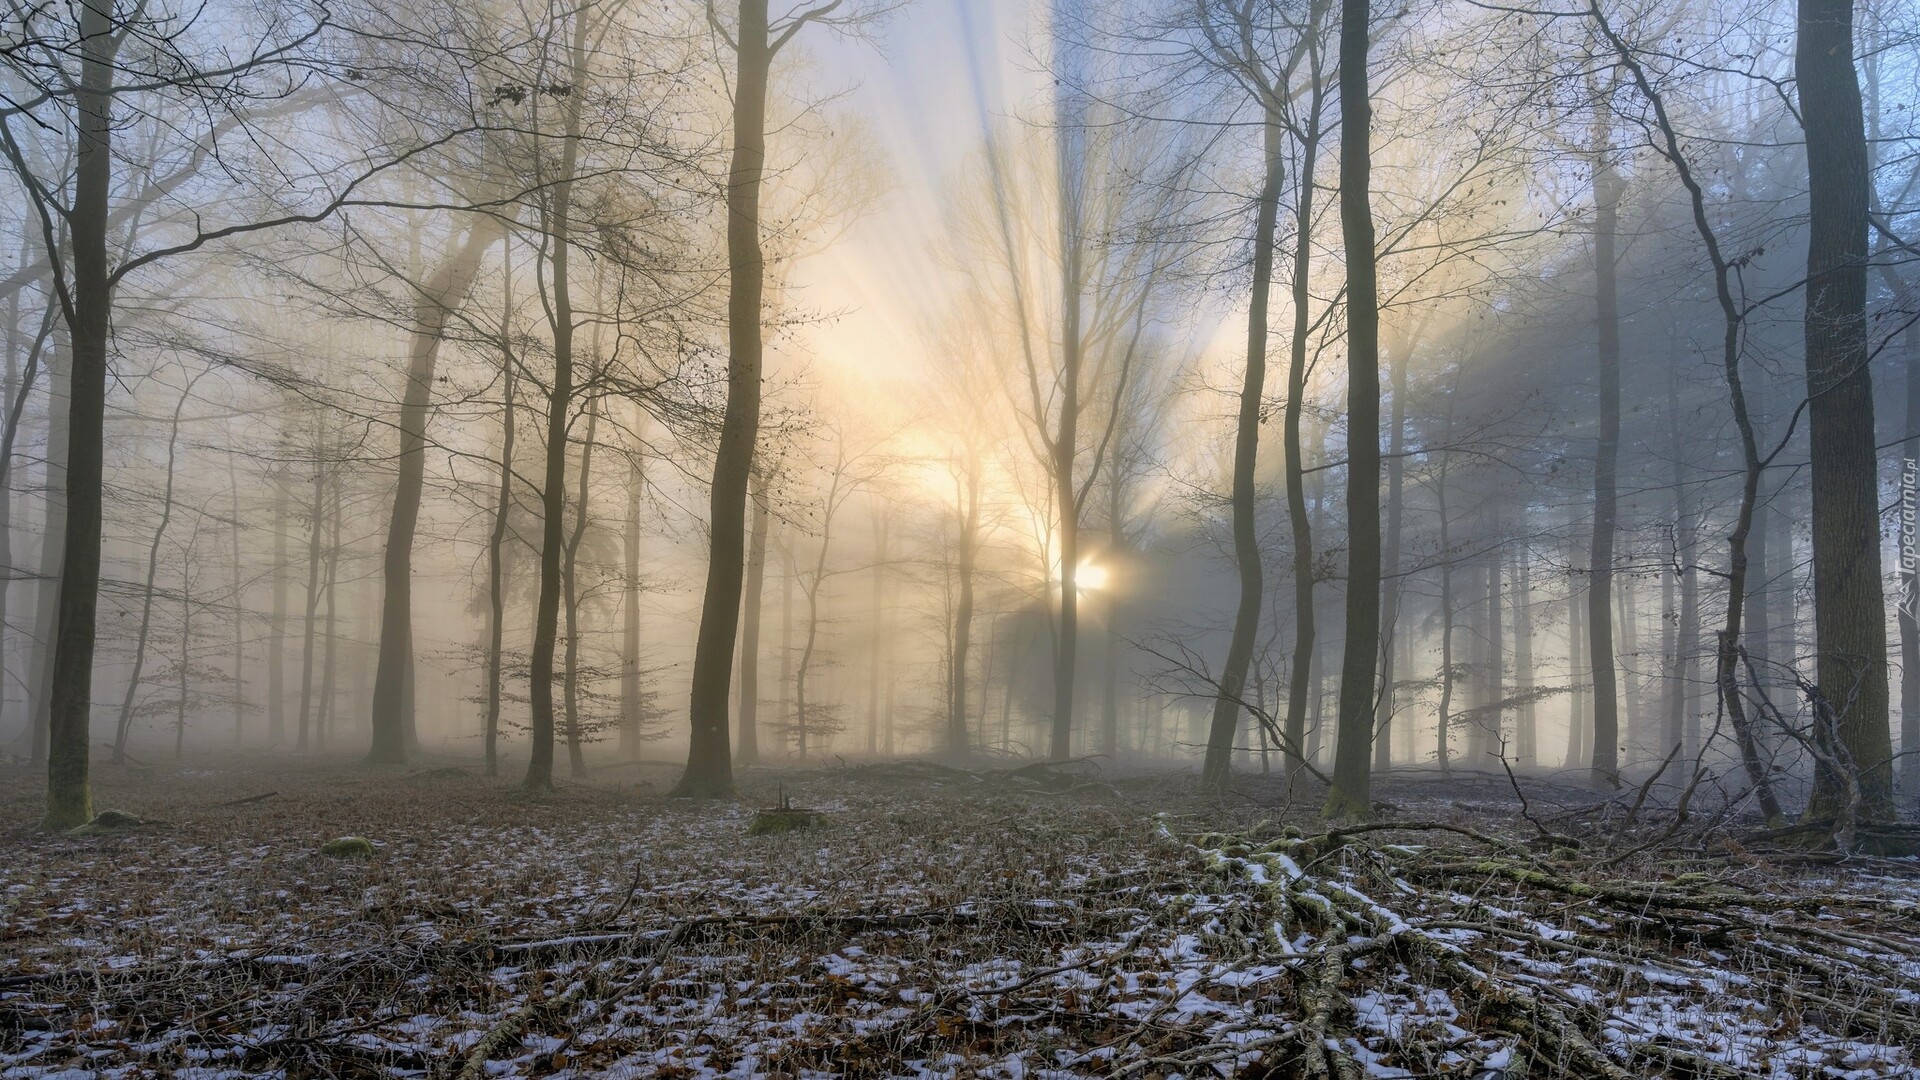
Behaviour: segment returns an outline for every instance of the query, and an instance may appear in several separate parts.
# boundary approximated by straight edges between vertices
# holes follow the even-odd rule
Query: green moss
[[[145,820],[123,811],[109,809],[102,811],[84,823],[68,830],[69,835],[84,836],[98,835],[122,831],[146,824]]]
[[[375,852],[373,844],[366,838],[355,836],[342,836],[323,843],[319,850],[322,855],[338,858],[371,858]]]

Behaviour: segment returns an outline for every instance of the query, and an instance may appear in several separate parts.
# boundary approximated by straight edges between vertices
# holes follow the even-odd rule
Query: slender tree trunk
[[[551,790],[555,731],[553,679],[563,586],[562,575],[569,440],[574,392],[574,352],[575,316],[571,298],[570,256],[572,244],[571,201],[582,122],[581,87],[566,98],[564,139],[550,201],[542,211],[548,249],[538,268],[551,278],[543,283],[553,341],[554,370],[547,401],[539,583],[530,666],[531,752],[523,787],[531,791]],[[588,9],[574,11],[569,70],[577,84],[585,81],[587,70]],[[569,756],[573,759],[577,730],[568,722]]]
[[[1894,818],[1884,599],[1882,593],[1875,433],[1866,312],[1869,168],[1862,102],[1855,68],[1852,0],[1799,0],[1795,70],[1806,142],[1810,210],[1805,332],[1816,641],[1816,682],[1837,730],[1833,753],[1857,773],[1859,818],[1888,821]],[[1847,805],[1850,784],[1832,768],[1818,767],[1807,813],[1810,819],[1837,816]]]
[[[1515,670],[1515,693],[1521,699],[1515,724],[1514,748],[1517,767],[1524,769],[1535,768],[1538,762],[1537,710],[1533,694],[1536,682],[1533,667],[1532,591],[1528,553],[1522,550],[1515,553],[1514,564],[1516,598],[1514,608]]]
[[[489,215],[474,215],[464,239],[431,278],[420,287],[414,306],[406,388],[399,413],[400,440],[395,491],[383,564],[383,597],[378,656],[370,706],[372,733],[369,761],[378,764],[402,764],[407,758],[411,720],[407,690],[411,666],[411,556],[424,485],[425,432],[430,413],[437,354],[449,316],[465,299],[478,275],[484,253],[500,233],[501,226]]]
[[[621,700],[622,704],[619,749],[623,760],[638,760],[646,717],[640,671],[640,565],[642,496],[645,484],[644,460],[636,448],[629,463],[627,513],[623,544],[624,570],[623,627],[621,661]]]
[[[760,759],[758,713],[760,692],[759,668],[763,603],[770,520],[766,479],[763,473],[756,473],[751,497],[753,506],[747,560],[740,648],[740,705],[736,754],[739,766],[757,765]]]
[[[586,776],[583,746],[585,734],[578,701],[580,631],[577,579],[578,551],[588,525],[591,469],[599,412],[597,397],[588,405],[586,433],[582,449],[580,473],[573,528],[567,540],[563,568],[563,598],[566,622],[563,676],[563,703],[570,775],[577,779]]]
[[[296,750],[304,751],[309,747],[314,706],[316,626],[320,598],[326,517],[326,496],[328,484],[327,442],[320,419],[316,417],[313,447],[313,488],[308,533],[308,566],[304,606],[301,686],[296,728]]]
[[[1403,533],[1404,460],[1407,395],[1407,370],[1412,341],[1404,337],[1389,353],[1391,406],[1387,471],[1387,504],[1384,566],[1387,574],[1382,584],[1382,634],[1381,673],[1382,689],[1375,721],[1374,771],[1386,773],[1392,767],[1392,722],[1396,707],[1395,645],[1403,631],[1399,625],[1402,587],[1401,564]]]
[[[107,354],[113,318],[107,247],[110,192],[113,186],[111,88],[117,50],[121,41],[107,5],[83,4],[79,12],[80,72],[74,96],[77,144],[73,199],[66,216],[72,248],[71,308],[66,315],[72,338],[65,479],[65,522],[49,693],[50,699],[46,828],[74,828],[92,818],[88,755],[102,536],[102,494]]]
[[[1313,541],[1314,525],[1306,507],[1305,447],[1302,435],[1312,322],[1311,293],[1312,230],[1308,225],[1313,219],[1314,183],[1320,137],[1320,81],[1316,77],[1310,124],[1301,143],[1300,181],[1294,215],[1296,223],[1291,282],[1292,320],[1289,339],[1288,389],[1283,414],[1284,483],[1290,530],[1294,603],[1294,633],[1282,751],[1286,755],[1289,786],[1298,778],[1306,730],[1310,679],[1317,645],[1316,572]]]
[[[269,746],[279,746],[285,735],[285,643],[289,601],[287,574],[287,534],[291,524],[289,510],[290,498],[284,475],[273,474],[273,522],[272,609],[268,635],[267,741]]]
[[[1587,729],[1587,691],[1582,685],[1582,661],[1587,655],[1584,637],[1585,609],[1580,592],[1573,588],[1568,595],[1567,627],[1569,695],[1568,740],[1563,768],[1570,771],[1580,768],[1588,748]]]
[[[336,471],[332,485],[332,505],[329,517],[329,536],[323,587],[325,605],[319,703],[315,730],[317,747],[324,749],[336,717],[337,587],[341,551],[342,511],[344,476]]]
[[[1483,743],[1497,749],[1501,758],[1511,757],[1504,733],[1504,710],[1501,703],[1505,700],[1504,670],[1505,656],[1503,617],[1503,592],[1501,576],[1501,559],[1497,549],[1489,554],[1485,569],[1487,580],[1487,637],[1485,679],[1487,699],[1480,715]]]
[[[974,579],[980,523],[980,461],[978,451],[970,445],[963,487],[962,509],[959,516],[960,532],[957,547],[959,594],[954,618],[952,656],[950,660],[950,694],[946,740],[947,753],[958,758],[969,751],[968,712],[968,670],[975,603]],[[992,644],[990,639],[985,673],[982,678],[982,700],[992,672]]]
[[[234,747],[239,748],[244,734],[245,677],[244,661],[245,643],[245,583],[241,554],[241,509],[235,454],[228,453],[228,466],[230,521],[230,564],[233,643],[231,704],[234,727]]]
[[[503,246],[503,290],[500,332],[502,391],[502,438],[493,519],[488,541],[488,634],[486,658],[486,698],[483,739],[486,776],[495,778],[499,773],[498,747],[502,706],[503,685],[505,613],[505,546],[509,532],[513,502],[513,464],[517,433],[516,412],[517,370],[512,341],[512,237]]]
[[[160,515],[149,546],[140,620],[136,633],[133,665],[121,703],[111,760],[116,763],[124,761],[137,695],[145,664],[160,552],[173,513],[178,441],[182,416],[199,376],[188,379],[170,418]],[[184,651],[181,662],[185,664]]]
[[[886,640],[885,596],[888,532],[885,517],[876,515],[874,519],[875,553],[872,582],[872,619],[875,638],[873,647],[869,651],[869,667],[867,752],[871,755],[876,753],[879,747],[882,719],[880,709],[880,687],[884,645]],[[891,752],[891,730],[888,734],[888,751]]]
[[[1371,109],[1367,65],[1370,6],[1366,0],[1342,0],[1339,77],[1342,114],[1341,134],[1340,211],[1347,266],[1348,426],[1347,524],[1349,557],[1336,757],[1326,809],[1329,817],[1371,817],[1370,768],[1380,634],[1381,535],[1380,508],[1380,394],[1375,234],[1369,199]]]
[[[1920,618],[1920,576],[1916,576],[1916,560],[1911,553],[1901,561],[1901,601],[1896,605],[1901,639],[1901,752],[1900,789],[1906,803],[1920,806]],[[1905,422],[1903,443],[1905,490],[1912,490],[1917,478],[1914,471],[1920,467],[1920,324],[1913,324],[1904,333]]]
[[[35,385],[55,325],[58,310],[54,299],[49,296],[38,333],[29,347],[23,370],[14,381],[13,362],[15,343],[9,342],[9,385],[13,388],[0,441],[0,567],[11,571],[14,565],[12,538],[12,491],[14,484],[18,435],[27,402]],[[37,688],[30,684],[21,711],[25,718],[27,742],[39,751],[44,749],[44,728],[39,710],[35,709]],[[0,575],[0,635],[8,628],[8,602],[11,597],[10,576]],[[6,684],[4,647],[0,645],[0,688]],[[4,709],[4,691],[0,691],[0,709]],[[17,319],[17,291],[12,304]],[[30,658],[30,676],[37,671]],[[50,404],[50,412],[57,409],[57,401]],[[36,606],[44,610],[47,605],[43,601]],[[52,498],[52,487],[49,483],[48,498]],[[49,458],[54,455],[50,445]]]
[[[732,765],[727,743],[729,683],[740,613],[746,525],[746,501],[758,435],[761,395],[764,264],[760,232],[760,199],[766,152],[765,120],[769,75],[774,48],[770,40],[768,0],[741,0],[735,33],[736,73],[733,98],[733,143],[727,190],[727,232],[730,275],[728,392],[710,496],[711,552],[691,680],[689,757],[686,770],[674,793],[694,797],[723,796],[732,792]]]
[[[1201,777],[1202,787],[1224,791],[1230,784],[1231,754],[1261,617],[1264,596],[1263,570],[1258,541],[1256,492],[1259,430],[1265,384],[1269,297],[1273,274],[1276,224],[1284,178],[1283,133],[1278,118],[1269,113],[1262,125],[1264,180],[1256,205],[1252,286],[1247,323],[1244,373],[1239,398],[1232,482],[1232,535],[1240,589],[1229,648],[1222,667]],[[1287,407],[1291,429],[1298,435],[1297,403],[1291,396]],[[1289,482],[1295,481],[1300,465],[1289,463]],[[1303,179],[1302,188],[1310,187],[1310,178]]]
[[[182,627],[179,649],[174,756],[176,762],[183,757],[185,721],[190,685],[190,673],[193,642],[192,621],[192,603],[190,593],[190,576],[183,564],[180,596]]]
[[[1612,606],[1613,551],[1617,509],[1617,472],[1620,432],[1621,353],[1617,291],[1617,218],[1622,186],[1613,162],[1610,107],[1603,101],[1595,105],[1593,194],[1595,206],[1594,242],[1596,275],[1595,296],[1598,326],[1599,407],[1590,552],[1590,585],[1587,602],[1587,634],[1593,683],[1591,782],[1595,787],[1611,789],[1620,786],[1617,678],[1613,643]]]

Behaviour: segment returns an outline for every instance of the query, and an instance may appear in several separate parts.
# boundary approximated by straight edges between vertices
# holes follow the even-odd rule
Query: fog
[[[918,755],[1102,760],[1327,778],[1345,712],[1372,715],[1371,770],[1512,770],[1638,782],[1656,770],[1762,773],[1797,803],[1816,773],[1818,700],[1850,700],[1878,775],[1912,738],[1907,472],[1920,431],[1912,277],[1914,26],[1901,4],[1857,11],[1870,221],[1860,364],[1834,376],[1809,349],[1809,167],[1794,76],[1794,10],[1777,4],[1526,11],[1443,3],[1374,14],[1368,207],[1378,279],[1364,373],[1354,365],[1338,13],[1325,4],[867,0],[759,14],[684,3],[557,6],[457,3],[37,9],[9,15],[4,132],[9,163],[0,701],[6,752],[56,769],[254,754],[472,761],[538,789],[630,760],[690,762],[690,787],[726,787],[732,766]],[[1370,499],[1351,458],[1377,447]],[[86,17],[128,31],[96,48]],[[1378,419],[1352,408],[1370,377]],[[1744,610],[1727,611],[1737,558]]]

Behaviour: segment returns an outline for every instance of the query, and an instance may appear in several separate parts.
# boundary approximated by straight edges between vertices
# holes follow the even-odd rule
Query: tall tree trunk
[[[748,548],[740,647],[740,699],[736,756],[740,766],[757,765],[760,759],[758,713],[760,691],[759,668],[765,573],[770,525],[769,499],[764,473],[756,472],[751,495],[753,508]]]
[[[583,746],[585,735],[583,722],[579,714],[579,600],[577,584],[578,552],[589,522],[589,506],[591,467],[597,432],[599,407],[597,397],[588,406],[573,529],[567,539],[563,569],[563,599],[566,621],[566,640],[563,665],[563,707],[571,776],[577,779],[586,776]]]
[[[571,201],[582,122],[582,89],[587,73],[588,8],[573,12],[573,30],[568,69],[576,86],[566,99],[563,143],[550,201],[541,209],[548,251],[538,266],[551,280],[542,282],[553,340],[554,371],[547,398],[539,582],[530,665],[531,750],[523,787],[531,791],[551,790],[555,733],[554,668],[563,588],[562,575],[569,440],[574,392],[574,310],[571,300],[570,258],[572,242]],[[577,730],[568,725],[570,759],[576,757]]]
[[[1290,787],[1300,773],[1309,705],[1309,681],[1317,646],[1316,571],[1313,542],[1314,523],[1307,510],[1303,431],[1312,318],[1311,300],[1312,230],[1317,155],[1320,139],[1321,82],[1316,76],[1310,123],[1301,142],[1300,181],[1293,213],[1296,223],[1290,287],[1292,305],[1287,392],[1283,413],[1284,484],[1290,531],[1294,601],[1294,633],[1282,751],[1287,757],[1287,774]]]
[[[30,762],[38,767],[46,765],[51,726],[53,671],[60,587],[66,546],[66,468],[71,410],[71,333],[62,319],[55,324],[54,340],[47,354],[49,385],[47,451],[45,465],[42,531],[37,570],[34,644],[29,662],[30,688],[32,697]]]
[[[116,763],[124,761],[137,695],[145,664],[160,552],[173,513],[177,455],[181,420],[199,375],[188,380],[179,397],[169,421],[161,510],[149,547],[140,618],[135,639],[134,661],[120,707],[111,760]],[[180,663],[186,664],[183,650]]]
[[[117,31],[107,4],[82,4],[79,14],[80,73],[75,95],[77,150],[73,200],[67,215],[72,249],[72,283],[67,321],[72,335],[65,488],[65,524],[49,690],[47,828],[67,830],[92,818],[88,754],[102,535],[102,496],[107,359],[112,310],[106,235],[113,182],[111,91],[116,52],[124,36]]]
[[[727,189],[727,238],[730,275],[728,393],[711,488],[709,517],[711,551],[691,679],[689,756],[686,771],[674,790],[679,796],[710,797],[731,794],[733,781],[728,742],[729,683],[740,613],[746,525],[746,501],[758,435],[761,395],[764,264],[760,232],[760,199],[765,163],[765,119],[770,68],[775,47],[770,40],[768,0],[741,0],[735,32],[736,74],[733,98],[733,142]]]
[[[406,687],[411,670],[411,556],[424,484],[425,432],[430,412],[437,354],[450,315],[467,296],[479,272],[484,253],[502,229],[493,216],[475,214],[459,247],[452,251],[430,280],[420,285],[414,305],[406,387],[399,416],[400,441],[394,499],[383,562],[383,593],[378,656],[370,706],[372,737],[368,761],[378,764],[400,764],[407,760],[411,714]]]
[[[1836,730],[1830,752],[1857,774],[1858,815],[1867,821],[1894,818],[1884,598],[1882,594],[1875,436],[1866,313],[1869,169],[1862,103],[1855,67],[1851,0],[1799,0],[1795,69],[1807,150],[1809,221],[1805,330],[1816,641],[1816,682]],[[1837,816],[1849,801],[1850,778],[1817,767],[1808,818]]]
[[[1589,747],[1587,736],[1587,713],[1588,693],[1582,682],[1584,674],[1581,662],[1588,656],[1584,640],[1585,609],[1580,592],[1572,588],[1568,594],[1567,629],[1569,696],[1568,743],[1562,768],[1571,771],[1580,768]]]
[[[970,747],[967,710],[970,648],[975,604],[974,578],[980,525],[980,458],[977,450],[969,444],[967,469],[963,483],[957,549],[959,592],[953,627],[946,751],[957,758],[967,753]],[[990,637],[986,667],[982,679],[982,702],[992,673],[993,645]],[[981,731],[981,742],[985,741],[984,724]]]
[[[272,608],[268,633],[267,745],[278,747],[285,734],[285,645],[288,610],[287,551],[287,534],[291,524],[289,510],[290,497],[284,476],[276,472],[273,476],[273,521]]]
[[[296,728],[296,750],[305,750],[309,747],[314,704],[316,627],[321,591],[329,464],[327,458],[329,447],[324,435],[323,420],[316,414],[313,448],[313,483],[311,509],[308,525],[308,566],[304,606],[301,686]]]
[[[14,564],[12,537],[12,497],[17,459],[18,435],[27,404],[36,382],[56,320],[57,310],[55,299],[48,297],[40,328],[28,349],[23,369],[16,373],[13,367],[17,346],[11,324],[8,356],[10,396],[3,430],[0,434],[0,568],[7,568],[10,573],[0,576],[0,636],[8,627],[11,575]],[[29,683],[21,712],[25,716],[27,741],[34,747],[43,747],[44,734],[39,712],[34,708],[36,687]],[[4,643],[0,641],[0,687],[6,684]],[[12,317],[18,319],[18,292],[11,301]],[[4,691],[0,691],[0,709],[4,709]],[[50,405],[50,411],[58,406],[55,402]]]
[[[1515,722],[1514,753],[1516,764],[1523,769],[1534,768],[1538,762],[1537,711],[1534,695],[1536,681],[1533,666],[1532,592],[1529,554],[1525,549],[1516,551],[1514,561],[1515,593],[1514,616],[1515,693],[1521,700]]]
[[[320,692],[315,729],[317,747],[324,749],[336,716],[337,589],[341,542],[344,476],[336,470],[332,485],[332,504],[329,516],[329,535],[323,588],[325,611],[322,633],[323,647],[320,681]]]
[[[1342,0],[1339,77],[1341,111],[1340,213],[1347,266],[1348,435],[1347,519],[1349,556],[1336,756],[1326,810],[1331,817],[1371,817],[1370,768],[1379,650],[1381,557],[1380,486],[1380,394],[1375,233],[1369,201],[1371,113],[1367,64],[1370,10],[1367,0]]]
[[[192,602],[190,594],[191,578],[183,561],[180,595],[182,627],[179,647],[174,755],[176,762],[183,757],[185,721],[190,687],[191,658],[193,643],[192,620]]]
[[[1598,327],[1599,412],[1594,470],[1592,528],[1589,547],[1590,579],[1587,601],[1587,637],[1593,684],[1591,783],[1601,789],[1619,787],[1619,746],[1617,677],[1613,643],[1612,582],[1620,424],[1621,353],[1617,291],[1617,216],[1623,188],[1613,162],[1610,108],[1603,99],[1595,104],[1592,183],[1594,203],[1595,298]]]
[[[486,776],[495,777],[499,773],[498,748],[503,693],[505,590],[504,557],[513,504],[513,463],[517,434],[516,411],[517,369],[512,342],[512,237],[503,246],[503,290],[500,332],[502,391],[502,438],[493,519],[488,540],[488,634],[486,658],[486,695],[483,739]]]
[[[1278,118],[1268,113],[1262,126],[1264,179],[1256,204],[1252,286],[1246,330],[1245,365],[1238,406],[1231,499],[1233,547],[1240,588],[1228,651],[1221,671],[1201,777],[1202,787],[1222,791],[1230,784],[1231,754],[1261,617],[1264,596],[1262,563],[1259,549],[1256,492],[1259,430],[1265,383],[1269,296],[1271,289],[1278,210],[1284,179],[1283,134]],[[1291,426],[1297,434],[1297,405],[1291,396],[1287,407]],[[1300,469],[1297,462],[1289,464],[1290,483]],[[1301,186],[1310,187],[1310,177]]]
[[[232,625],[233,637],[231,710],[234,724],[234,745],[237,749],[241,744],[244,730],[245,680],[244,660],[245,642],[245,582],[241,554],[241,521],[240,494],[237,478],[236,454],[227,454],[228,466],[230,525],[230,558]]]
[[[1403,533],[1404,460],[1407,395],[1407,371],[1413,339],[1404,337],[1389,353],[1391,406],[1387,471],[1387,498],[1384,566],[1386,574],[1382,584],[1382,613],[1381,696],[1375,722],[1374,771],[1385,774],[1392,766],[1392,722],[1396,707],[1395,643],[1401,640],[1402,629],[1399,625],[1402,589],[1401,564]]]
[[[886,641],[885,596],[888,533],[887,520],[880,514],[876,514],[873,521],[875,548],[872,583],[872,621],[875,638],[874,645],[869,651],[868,716],[867,751],[870,755],[878,752],[882,722],[880,706],[880,688],[884,646]],[[889,729],[887,743],[891,753],[891,733]]]
[[[619,752],[623,760],[638,760],[646,717],[640,671],[640,562],[642,497],[645,485],[645,468],[640,449],[635,449],[630,459],[627,483],[627,511],[623,544],[624,570],[622,615],[623,619],[621,661],[621,713]]]
[[[1503,759],[1510,756],[1504,735],[1504,710],[1501,703],[1505,700],[1504,670],[1505,658],[1501,569],[1502,560],[1496,548],[1488,557],[1485,570],[1487,577],[1487,637],[1485,679],[1487,699],[1480,718],[1484,756],[1488,748],[1496,748]]]
[[[1900,749],[1902,754],[1899,786],[1906,803],[1920,806],[1920,617],[1920,581],[1913,556],[1902,560],[1901,577],[1901,600],[1897,605],[1902,664]],[[1904,427],[1905,489],[1911,491],[1916,481],[1915,469],[1920,466],[1920,324],[1911,324],[1904,333],[1905,344],[1904,371],[1906,393]]]

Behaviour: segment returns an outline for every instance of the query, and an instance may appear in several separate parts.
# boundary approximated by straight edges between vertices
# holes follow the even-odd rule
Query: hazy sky
[[[815,311],[845,311],[844,317],[811,327],[803,334],[818,365],[847,366],[875,379],[909,375],[918,366],[927,318],[939,311],[953,292],[936,257],[942,218],[939,198],[949,176],[980,144],[983,110],[995,117],[1028,111],[1046,84],[1034,71],[1028,32],[1038,0],[916,0],[889,20],[876,41],[840,38],[813,31],[807,77],[822,90],[853,88],[832,109],[858,115],[888,165],[892,179],[881,201],[828,250],[805,260],[795,273],[802,302]]]

